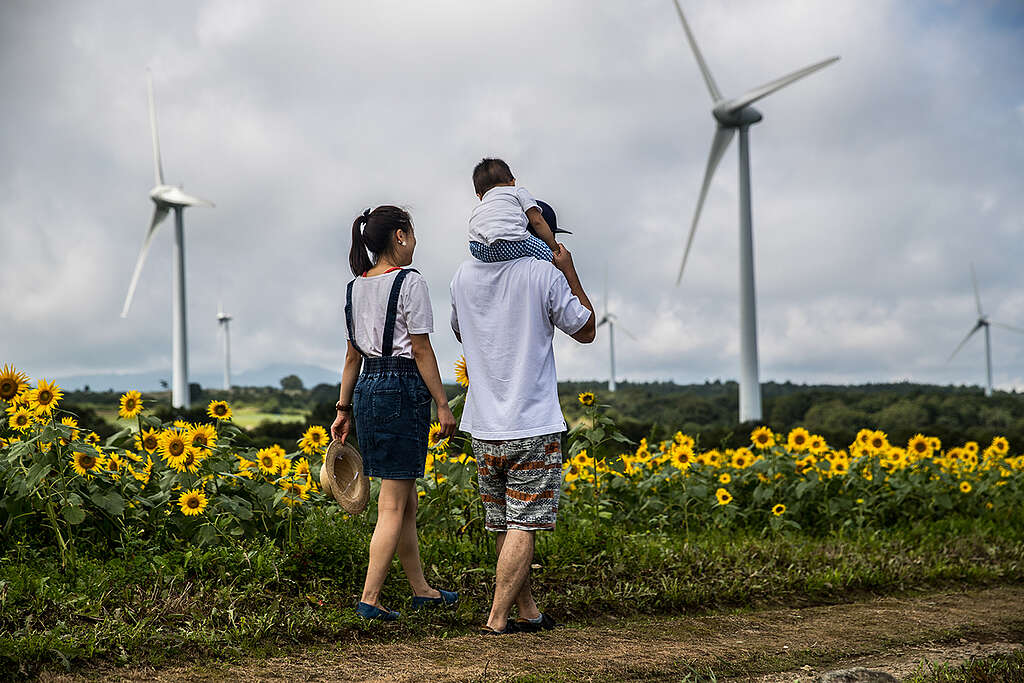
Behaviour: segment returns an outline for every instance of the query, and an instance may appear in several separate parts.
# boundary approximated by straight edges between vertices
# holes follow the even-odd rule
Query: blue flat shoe
[[[366,620],[394,621],[399,619],[400,615],[399,611],[388,610],[379,608],[360,601],[357,604],[355,610],[358,616]]]
[[[439,589],[440,596],[435,598],[427,597],[413,596],[412,601],[412,609],[420,609],[426,607],[438,607],[455,605],[458,601],[459,596],[457,592],[443,590]]]

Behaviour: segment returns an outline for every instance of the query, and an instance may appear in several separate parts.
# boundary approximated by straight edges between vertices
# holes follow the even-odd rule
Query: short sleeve
[[[565,278],[560,272],[556,271],[556,276],[553,280],[548,291],[548,306],[550,319],[555,326],[563,332],[571,336],[580,330],[588,321],[592,314],[571,291]]]
[[[401,295],[399,301],[399,311],[402,316],[409,334],[428,334],[434,331],[432,310],[428,287],[425,279],[417,273],[410,273],[403,284]]]
[[[537,201],[527,189],[523,187],[517,186],[516,189],[516,195],[524,213],[526,212],[531,208],[540,208]]]

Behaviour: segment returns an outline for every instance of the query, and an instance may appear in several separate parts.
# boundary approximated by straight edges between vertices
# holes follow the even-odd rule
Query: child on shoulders
[[[501,159],[485,158],[473,169],[473,185],[481,203],[472,212],[469,223],[470,252],[474,258],[486,262],[507,261],[529,256],[550,262],[559,248],[551,228],[545,219],[538,201],[525,188],[517,186],[509,166]]]

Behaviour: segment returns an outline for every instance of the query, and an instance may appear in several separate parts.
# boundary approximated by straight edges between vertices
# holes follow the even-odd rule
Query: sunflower
[[[159,433],[153,428],[147,428],[142,433],[135,436],[135,440],[136,448],[145,451],[150,454],[155,453],[160,446],[160,442]]]
[[[256,462],[260,471],[264,474],[271,475],[279,472],[279,462],[275,451],[269,448],[259,449],[256,455]]]
[[[136,417],[143,409],[143,405],[140,392],[133,390],[127,392],[120,397],[120,406],[118,414],[120,418],[128,419]]]
[[[192,489],[181,494],[178,499],[178,504],[183,514],[187,516],[195,516],[203,513],[208,504],[205,494],[198,489]]]
[[[764,449],[772,448],[775,444],[775,436],[771,430],[771,429],[766,426],[760,426],[751,433],[751,441],[757,448]]]
[[[295,476],[309,477],[310,472],[310,467],[308,462],[306,458],[301,458],[295,462],[294,471]]]
[[[828,449],[828,445],[825,439],[818,435],[812,435],[808,441],[808,449],[812,454],[819,455],[825,453]]]
[[[217,438],[216,429],[211,425],[205,424],[192,425],[187,434],[191,437],[191,445],[202,448],[212,448],[216,443]]]
[[[236,454],[236,457],[238,461],[238,475],[244,477],[252,479],[253,475],[258,469],[256,462],[242,457]]]
[[[718,501],[719,505],[723,506],[729,504],[733,499],[732,495],[724,488],[718,488],[715,494]]]
[[[933,452],[937,453],[941,451],[941,440],[937,437],[928,437],[929,444],[931,447]]]
[[[577,395],[580,403],[586,406],[592,406],[595,400],[595,396],[593,392],[584,392]]]
[[[287,454],[283,448],[278,444],[274,444],[267,449],[273,454],[277,462],[279,472],[281,476],[287,475],[291,469],[291,461],[287,456]]]
[[[20,432],[25,432],[29,430],[33,422],[33,413],[23,406],[20,406],[11,412],[9,419],[9,426],[14,429]]]
[[[912,454],[918,459],[930,456],[932,453],[932,447],[929,439],[922,434],[918,433],[908,441],[907,451]]]
[[[805,429],[801,427],[797,427],[790,432],[787,438],[787,448],[792,452],[802,452],[807,450],[810,437],[810,433]]]
[[[959,489],[963,494],[969,493],[972,489],[971,484],[966,481],[962,481],[959,485]]]
[[[735,450],[731,457],[730,464],[734,469],[743,469],[754,463],[754,457],[752,452],[748,448],[742,447]]]
[[[797,473],[802,475],[814,468],[817,463],[817,459],[812,455],[808,455],[796,462],[796,467]]]
[[[440,439],[442,427],[438,421],[430,425],[427,442],[428,448],[438,450],[443,449],[448,443],[448,438]]]
[[[786,506],[780,503],[773,506],[772,511],[773,515],[777,517],[782,516],[786,511]]]
[[[1009,445],[1008,440],[1002,436],[997,436],[993,438],[990,447],[1000,456],[1004,456],[1008,453]]]
[[[119,455],[115,453],[111,453],[107,459],[106,466],[106,470],[111,473],[112,478],[116,481],[120,480],[124,465],[123,461]]]
[[[976,455],[979,451],[979,444],[975,441],[969,441],[963,445],[963,449],[969,454]]]
[[[104,466],[106,459],[101,455],[97,453],[93,453],[74,451],[70,463],[78,475],[88,477]]]
[[[31,391],[29,395],[30,403],[38,415],[50,415],[57,404],[63,397],[63,393],[60,387],[55,383],[49,382],[45,379],[41,379],[37,388]]]
[[[469,385],[468,371],[465,356],[461,356],[455,363],[454,367],[456,383],[464,387],[468,387]]]
[[[21,394],[28,388],[28,377],[25,373],[17,371],[15,367],[5,364],[0,370],[0,400],[6,401],[10,401]]]
[[[161,433],[159,437],[159,447],[162,457],[169,463],[173,460],[181,458],[191,444],[182,432],[176,429],[170,429]]]
[[[889,445],[887,435],[882,430],[876,430],[872,432],[867,441],[868,446],[875,451],[883,451],[888,449]]]
[[[194,474],[197,473],[200,465],[204,459],[204,453],[198,448],[194,446],[188,446],[180,457],[168,459],[168,465],[180,473],[187,471]]]
[[[327,447],[329,440],[327,432],[324,427],[317,425],[312,425],[304,433],[299,442],[300,449],[307,455],[312,455],[315,453],[322,453]]]
[[[229,420],[232,416],[232,410],[227,402],[222,400],[212,400],[207,407],[207,414],[212,418],[219,420]]]
[[[731,475],[728,473],[721,473],[718,478],[719,483],[726,485],[731,483]]]
[[[91,431],[84,437],[83,441],[97,447],[100,445],[100,437],[95,431]]]

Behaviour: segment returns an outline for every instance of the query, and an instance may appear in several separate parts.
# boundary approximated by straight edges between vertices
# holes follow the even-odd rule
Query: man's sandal
[[[504,630],[497,630],[485,625],[480,628],[480,634],[483,635],[493,636],[513,634],[521,632],[519,626],[516,621],[508,620]]]
[[[517,619],[515,623],[518,630],[522,632],[533,633],[543,630],[549,630],[555,628],[558,624],[546,614],[540,613],[540,621],[533,621],[522,618]]]

